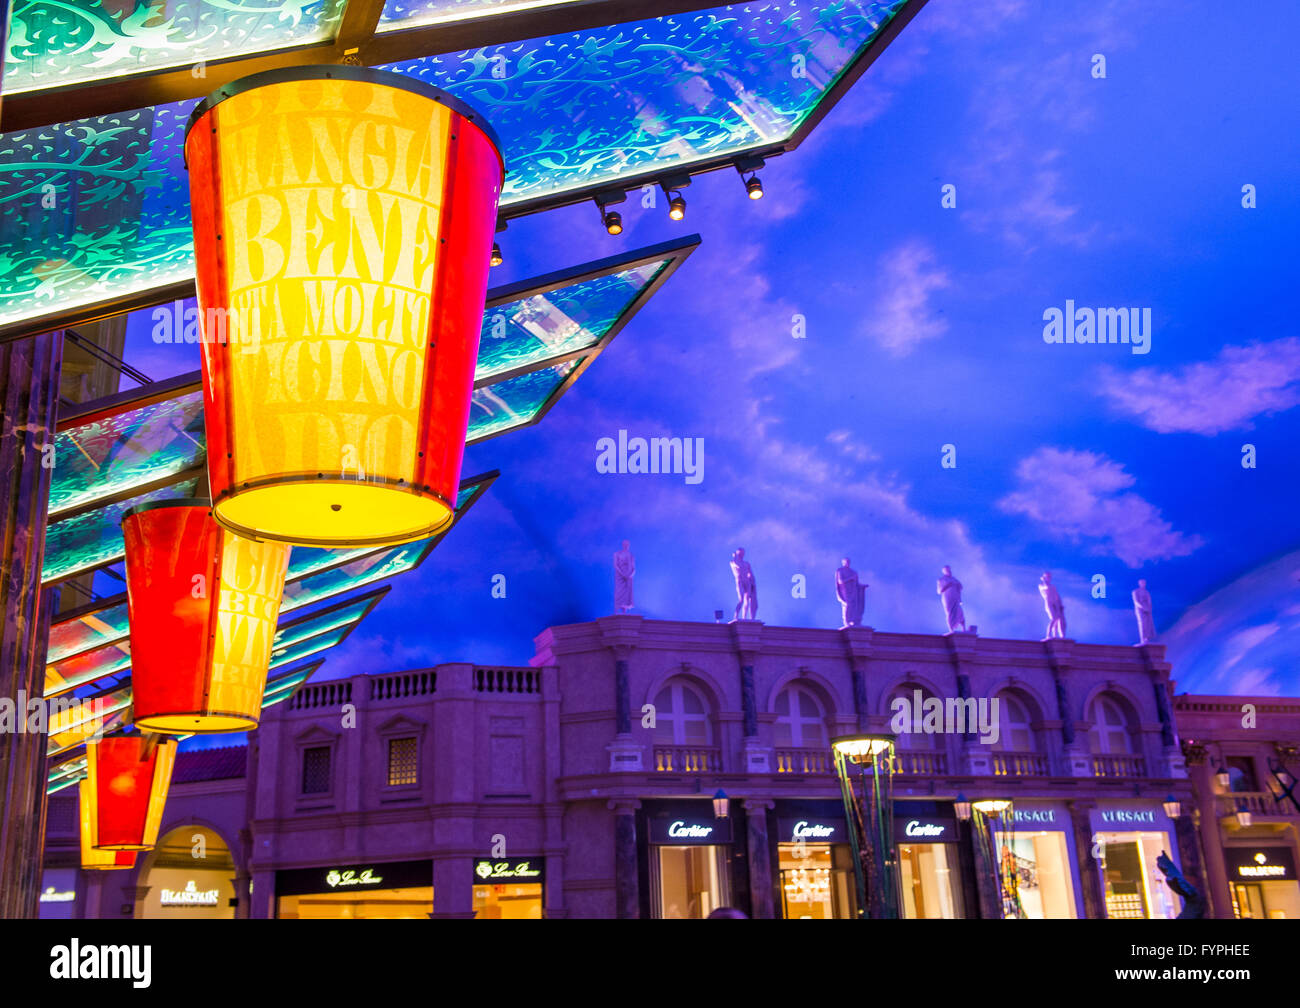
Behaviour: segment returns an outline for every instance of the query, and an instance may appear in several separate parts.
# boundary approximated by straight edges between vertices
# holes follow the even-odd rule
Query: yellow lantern
[[[140,735],[115,736],[87,744],[87,776],[81,784],[81,833],[83,850],[88,847],[111,851],[134,851],[151,849],[155,846],[174,764],[177,744],[173,739],[155,741]]]
[[[243,536],[325,546],[400,543],[446,529],[453,518],[504,165],[495,139],[483,118],[458,99],[409,77],[357,67],[331,66],[272,70],[224,86],[196,107],[184,141],[191,191],[202,343],[205,416],[211,493],[216,521]]]

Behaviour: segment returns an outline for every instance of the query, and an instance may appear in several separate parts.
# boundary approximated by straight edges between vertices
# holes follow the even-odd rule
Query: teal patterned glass
[[[501,139],[508,171],[502,206],[620,180],[636,174],[690,169],[692,164],[785,142],[808,118],[832,85],[908,0],[786,0],[725,7],[413,60],[385,67],[424,80],[474,104],[488,117]],[[193,263],[187,182],[181,156],[184,128],[195,99],[0,136],[0,294],[0,324],[193,278]]]
[[[529,366],[570,353],[588,349],[596,345],[667,264],[668,260],[660,261],[588,280],[487,310],[483,320],[475,378],[481,380],[516,368]]]
[[[561,7],[582,0],[386,0],[377,30],[383,32],[470,19],[481,16],[502,14],[525,9]]]
[[[46,661],[50,664],[56,664],[70,656],[79,654],[125,638],[129,635],[128,605],[124,602],[81,618],[52,623]]]
[[[281,626],[276,633],[273,644],[273,653],[296,644],[308,638],[340,628],[351,628],[366,616],[375,601],[374,596],[366,596],[355,600],[332,610],[314,614],[291,626]]]
[[[511,378],[487,387],[475,390],[472,396],[467,441],[471,443],[530,423],[572,371],[582,364],[581,358]]]
[[[323,571],[292,584],[286,584],[281,608],[282,612],[291,611],[408,571],[419,565],[431,547],[434,540],[430,538],[385,549],[335,568]]]
[[[0,134],[0,264],[0,324],[191,279],[194,269],[187,179],[182,158],[182,142],[188,115],[196,99],[46,127]]]
[[[295,687],[308,680],[322,662],[318,661],[279,677],[279,679],[269,680],[263,697],[262,708],[265,709],[290,697]]]
[[[501,139],[508,172],[502,197],[503,206],[569,189],[613,183],[625,176],[668,169],[786,141],[804,122],[854,58],[905,5],[908,0],[779,0],[735,5],[400,62],[382,67],[439,86],[484,111]]]
[[[62,512],[175,475],[202,463],[205,458],[203,431],[203,394],[199,391],[62,431],[56,435],[49,512],[52,520]]]
[[[47,583],[97,568],[122,559],[124,555],[124,543],[120,525],[123,514],[130,508],[142,503],[195,496],[198,481],[191,479],[121,501],[75,517],[52,523],[47,528],[42,582]]]
[[[8,42],[4,55],[3,82],[6,92],[13,93],[135,74],[168,67],[193,66],[206,61],[331,40],[336,33],[345,0],[104,0],[13,0]]]
[[[275,668],[284,666],[337,645],[347,634],[352,627],[349,625],[307,638],[294,644],[279,648],[273,651],[270,667]]]

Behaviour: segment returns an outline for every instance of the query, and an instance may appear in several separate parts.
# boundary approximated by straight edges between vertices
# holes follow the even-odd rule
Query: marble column
[[[614,812],[615,906],[617,919],[636,919],[640,917],[639,880],[636,827],[636,812],[641,805],[638,799],[615,799],[608,802],[608,807]]]
[[[4,627],[0,639],[0,697],[28,700],[42,698],[50,616],[57,605],[57,593],[40,587],[51,470],[45,463],[54,456],[43,449],[52,444],[57,416],[63,332],[57,331],[0,344],[0,604]],[[38,917],[38,895],[41,875],[45,813],[45,734],[0,734],[0,918]]]
[[[1093,844],[1090,813],[1095,807],[1095,802],[1086,800],[1067,802],[1072,827],[1075,858],[1082,890],[1083,906],[1083,916],[1087,919],[1106,919],[1104,898],[1098,862],[1092,855]]]
[[[747,852],[752,918],[772,919],[776,917],[774,885],[774,877],[767,824],[767,812],[774,807],[774,801],[766,799],[746,799],[743,803],[746,813]]]

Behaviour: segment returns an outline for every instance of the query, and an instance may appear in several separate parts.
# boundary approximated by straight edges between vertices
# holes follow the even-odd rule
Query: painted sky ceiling
[[[727,7],[405,61],[387,67],[435,84],[481,108],[501,136],[508,171],[502,213],[559,199],[566,193],[628,182],[650,173],[686,170],[788,142],[824,101],[842,73],[865,54],[878,34],[903,8],[905,0],[787,0]],[[181,149],[187,117],[197,98],[0,135],[0,316],[0,326],[189,280],[193,270],[188,190]]]

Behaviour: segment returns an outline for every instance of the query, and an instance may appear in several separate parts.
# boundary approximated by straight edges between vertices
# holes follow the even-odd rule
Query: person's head
[[[734,558],[739,559],[743,559],[745,554],[744,548],[737,548],[733,554]]]
[[[740,909],[729,906],[719,906],[710,912],[707,919],[748,919],[746,915]]]
[[[630,540],[622,540],[622,549],[625,551],[630,548]]]
[[[1052,579],[1051,573],[1044,571],[1041,576],[1041,580],[1045,583],[1050,584]]]
[[[844,557],[841,562],[841,566],[846,568],[850,566],[850,558]]]
[[[948,565],[944,565],[941,570],[942,574],[951,576],[951,567]]]
[[[1147,584],[1146,579],[1139,579],[1138,582],[1139,588],[1145,589]]]

